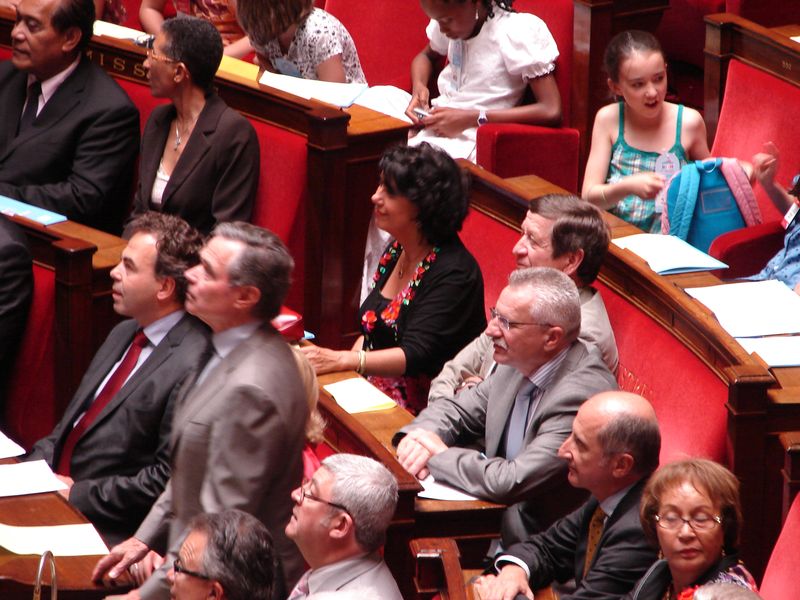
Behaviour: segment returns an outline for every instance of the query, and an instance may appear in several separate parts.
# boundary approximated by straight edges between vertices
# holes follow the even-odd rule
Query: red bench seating
[[[786,108],[800,105],[800,88],[735,59],[730,61],[722,107],[714,143],[711,151],[713,156],[727,156],[749,161],[755,153],[760,152],[765,141],[774,141],[781,153],[780,169],[776,180],[788,187],[794,174],[800,170],[800,149],[795,138],[794,112]],[[764,224],[723,234],[712,243],[709,253],[732,266],[724,275],[728,279],[757,273],[782,246],[784,233],[779,224],[781,217],[763,189],[756,184],[754,191],[763,216]],[[757,118],[743,118],[751,113],[757,109]],[[763,102],[768,97],[771,101]]]
[[[562,127],[545,127],[516,124],[486,124],[479,129],[477,140],[477,163],[488,170],[504,178],[532,174],[537,175],[573,193],[578,191],[579,134],[577,130],[569,127],[570,119],[574,13],[572,0],[519,0],[513,4],[516,11],[534,13],[546,23],[556,42],[560,53],[556,63],[555,77],[562,100]]]
[[[727,412],[725,407],[728,395],[728,388],[707,366],[670,332],[641,310],[610,288],[597,281],[596,285],[602,295],[616,339],[619,355],[617,378],[621,389],[642,395],[652,403],[658,416],[662,438],[661,463],[687,456],[701,456],[727,464]]]
[[[800,580],[797,575],[800,570],[800,554],[798,550],[798,542],[800,542],[800,494],[794,499],[779,537],[774,547],[765,571],[760,591],[761,597],[765,600],[786,600],[792,598],[800,598]]]

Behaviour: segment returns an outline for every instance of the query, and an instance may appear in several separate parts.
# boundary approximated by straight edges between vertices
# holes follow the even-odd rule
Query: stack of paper
[[[392,399],[361,377],[356,377],[323,386],[330,393],[341,407],[350,414],[393,408],[396,404]]]
[[[58,479],[44,460],[0,465],[0,497],[13,496],[48,492],[66,489],[68,487]]]
[[[461,491],[448,485],[437,482],[433,476],[429,474],[425,479],[419,480],[424,489],[418,493],[418,497],[422,498],[449,501],[471,501],[478,499],[471,495]]]
[[[46,226],[66,221],[67,217],[63,215],[9,198],[5,196],[0,195],[0,212],[6,215],[13,216],[20,216],[39,223]]]
[[[300,97],[306,99],[312,98],[341,107],[350,107],[356,99],[368,86],[364,84],[350,83],[337,83],[306,79],[278,74],[265,71],[260,79],[260,83]]]
[[[629,250],[646,261],[652,270],[662,275],[722,269],[729,268],[726,264],[695,248],[683,240],[671,235],[649,234],[644,233],[613,239],[614,244],[621,248]]]
[[[19,456],[25,453],[24,449],[4,434],[5,433],[0,432],[0,458],[9,458]]]
[[[24,555],[40,555],[49,550],[55,556],[94,556],[108,554],[108,549],[91,523],[51,526],[39,526],[23,527],[0,524],[0,546],[15,554]]]

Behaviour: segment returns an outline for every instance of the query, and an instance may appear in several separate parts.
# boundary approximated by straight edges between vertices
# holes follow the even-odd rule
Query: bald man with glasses
[[[513,505],[505,514],[503,526],[503,541],[505,545],[521,540],[533,531],[540,531],[578,504],[581,499],[567,483],[565,463],[557,458],[558,449],[570,433],[573,420],[581,404],[596,393],[616,389],[616,382],[597,349],[578,339],[581,323],[581,309],[578,289],[569,276],[554,268],[537,267],[518,270],[511,274],[492,311],[486,333],[492,340],[497,370],[481,383],[451,399],[443,398],[429,405],[414,421],[395,435],[399,462],[413,475],[423,478],[429,473],[439,481],[486,500]]]

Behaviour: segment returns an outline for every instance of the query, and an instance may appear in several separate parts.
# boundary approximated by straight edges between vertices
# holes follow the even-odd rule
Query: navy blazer
[[[127,95],[102,69],[83,57],[75,70],[58,88],[28,129],[17,137],[16,131],[26,97],[27,74],[16,69],[10,61],[0,63],[0,159],[0,194],[66,215],[69,219],[117,234],[129,200],[139,132],[139,113]]]

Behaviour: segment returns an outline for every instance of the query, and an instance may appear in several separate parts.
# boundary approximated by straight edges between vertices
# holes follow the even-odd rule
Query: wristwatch
[[[477,120],[478,126],[481,126],[487,123],[488,123],[488,118],[485,109],[480,109],[478,118]]]

